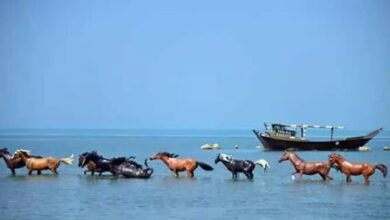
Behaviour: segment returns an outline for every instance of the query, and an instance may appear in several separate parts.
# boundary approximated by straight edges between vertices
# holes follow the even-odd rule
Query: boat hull
[[[370,135],[358,137],[348,138],[340,140],[326,141],[312,141],[308,140],[294,139],[279,137],[274,137],[267,134],[261,133],[255,130],[253,131],[263,145],[265,150],[271,150],[280,151],[289,149],[300,150],[317,150],[321,151],[344,150],[358,150],[359,147],[363,146],[373,138],[379,132],[375,132],[375,135]]]

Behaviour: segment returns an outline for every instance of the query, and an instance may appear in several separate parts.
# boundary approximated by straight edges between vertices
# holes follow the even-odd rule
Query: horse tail
[[[74,159],[73,154],[71,156],[67,158],[63,158],[59,159],[59,161],[64,163],[68,165],[71,165]]]
[[[212,171],[213,169],[214,168],[209,165],[205,163],[198,161],[197,160],[197,164],[204,170],[208,171]]]
[[[260,160],[254,161],[254,164],[256,164],[263,168],[264,169],[264,173],[267,169],[270,169],[271,168],[269,164],[266,160],[262,159],[258,159]]]
[[[154,170],[153,168],[147,168],[147,176],[146,177],[148,178],[153,174]]]
[[[376,166],[375,164],[375,169],[378,169],[382,172],[384,179],[387,175],[387,166],[383,164],[377,164]]]

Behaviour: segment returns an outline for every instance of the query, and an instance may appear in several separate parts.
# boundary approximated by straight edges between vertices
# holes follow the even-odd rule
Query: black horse
[[[153,169],[149,167],[147,163],[147,159],[145,159],[144,163],[146,168],[145,169],[139,164],[135,161],[130,158],[123,157],[119,157],[117,158],[113,158],[110,162],[111,172],[112,172],[114,176],[121,175],[122,175],[127,178],[148,178],[152,175],[153,171]]]
[[[254,175],[253,174],[253,170],[255,169],[255,165],[252,161],[248,160],[236,160],[231,157],[231,156],[224,154],[218,154],[216,159],[215,160],[215,164],[219,163],[217,162],[222,162],[228,170],[232,173],[232,177],[233,179],[237,179],[238,175],[237,176],[238,172],[243,172],[248,179],[253,179]]]
[[[79,155],[79,161],[78,166],[82,168],[83,168],[87,165],[88,169],[84,171],[84,174],[88,173],[86,172],[91,172],[91,175],[94,175],[94,172],[98,172],[100,176],[101,174],[105,172],[111,172],[110,161],[112,160],[103,157],[100,155],[98,155],[96,151],[93,151],[89,152],[85,152]]]

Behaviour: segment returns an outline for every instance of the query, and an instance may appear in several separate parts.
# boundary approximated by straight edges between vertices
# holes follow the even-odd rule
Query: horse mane
[[[87,153],[86,156],[87,158],[88,156],[89,160],[99,159],[103,159],[104,158],[100,155],[98,155],[97,151],[92,151],[90,152],[85,152]]]
[[[287,152],[294,155],[300,160],[303,162],[305,162],[305,160],[300,157],[299,156],[299,155],[294,152],[290,151],[285,151]]]
[[[14,153],[11,158],[15,158],[17,155],[17,154],[21,153],[27,156],[31,156],[31,152],[29,150],[21,149],[17,149]]]
[[[3,148],[1,149],[0,150],[0,151],[5,152],[3,153],[9,154],[8,148]]]
[[[92,152],[85,152],[80,154],[82,156],[86,156]]]
[[[119,165],[127,161],[127,158],[125,157],[116,157],[112,159],[111,159],[110,163],[114,164],[115,165]]]
[[[165,152],[161,152],[157,153],[165,156],[166,156],[170,158],[177,158],[179,155],[173,153]]]
[[[332,154],[329,155],[332,156],[337,157],[344,160],[346,159],[340,154],[336,153],[332,153]]]

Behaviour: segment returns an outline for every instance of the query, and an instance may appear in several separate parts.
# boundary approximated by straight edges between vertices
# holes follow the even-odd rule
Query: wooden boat
[[[379,128],[368,134],[364,136],[350,137],[345,138],[333,139],[334,129],[344,129],[344,127],[336,126],[303,125],[289,125],[269,123],[264,123],[265,127],[265,131],[261,132],[257,130],[253,130],[254,133],[263,145],[265,150],[284,150],[288,149],[301,150],[323,150],[327,151],[336,150],[358,150],[360,146],[363,146],[378,134],[383,128]],[[308,140],[305,136],[305,130],[308,128],[315,128],[330,129],[331,133],[330,140]],[[301,135],[297,137],[297,130],[300,130]]]

